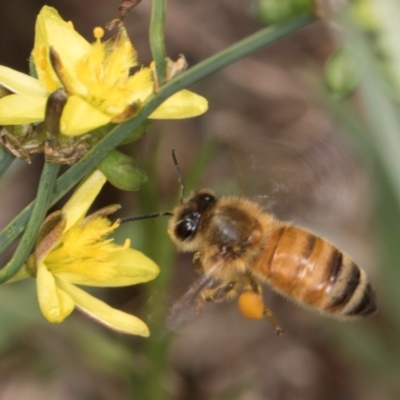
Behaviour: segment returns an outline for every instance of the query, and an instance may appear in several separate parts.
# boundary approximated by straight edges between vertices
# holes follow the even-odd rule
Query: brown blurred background
[[[206,305],[203,314],[175,333],[164,336],[158,318],[163,319],[163,313],[150,305],[162,298],[168,306],[178,299],[195,279],[189,255],[162,257],[160,249],[170,245],[164,221],[132,224],[123,227],[123,232],[159,262],[161,269],[170,272],[168,290],[136,287],[98,292],[112,305],[137,314],[156,327],[150,339],[130,338],[111,333],[76,314],[59,326],[51,326],[39,315],[32,282],[0,288],[0,297],[5,308],[0,314],[0,400],[93,399],[171,399],[204,400],[211,399],[270,400],[367,400],[400,398],[400,388],[397,381],[399,364],[389,350],[394,339],[388,331],[382,332],[381,326],[391,327],[380,313],[369,321],[335,322],[299,308],[266,289],[265,297],[285,331],[284,337],[277,337],[267,321],[244,321],[234,304]],[[177,200],[178,186],[170,150],[175,147],[187,184],[187,190],[208,186],[218,193],[240,193],[254,198],[279,217],[294,221],[329,239],[349,254],[368,271],[375,286],[379,289],[379,257],[376,252],[372,215],[375,200],[370,169],[371,163],[356,140],[339,127],[326,105],[322,81],[323,64],[336,47],[335,32],[327,22],[316,22],[307,28],[203,80],[190,88],[209,99],[210,109],[206,114],[194,119],[178,121],[157,121],[144,139],[124,150],[137,157],[149,173],[149,186],[138,193],[122,193],[111,189],[101,196],[101,203],[121,202],[124,216],[167,209]],[[263,27],[252,15],[256,4],[250,0],[169,0],[167,4],[166,47],[171,59],[183,53],[192,66]],[[27,73],[36,16],[44,2],[15,0],[3,3],[0,15],[1,63]],[[32,167],[16,162],[0,182],[0,223],[3,227],[34,195],[41,167],[40,157],[35,157]],[[86,38],[91,41],[93,26],[103,26],[115,17],[119,1],[105,0],[70,1],[47,1]],[[151,61],[148,40],[148,30],[151,2],[143,0],[126,19],[126,25],[143,65]],[[149,240],[149,226],[157,228]]]

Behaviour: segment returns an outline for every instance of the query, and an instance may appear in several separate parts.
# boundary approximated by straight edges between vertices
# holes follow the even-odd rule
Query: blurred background
[[[234,304],[205,305],[203,313],[175,331],[166,330],[165,321],[170,309],[197,279],[191,264],[192,254],[177,254],[166,232],[167,219],[140,221],[121,226],[116,241],[130,236],[134,245],[158,262],[162,272],[154,283],[94,292],[113,306],[142,317],[150,326],[151,338],[128,337],[109,331],[76,312],[60,325],[50,325],[39,312],[33,280],[0,287],[0,400],[94,399],[270,400],[313,399],[349,400],[400,399],[400,327],[399,208],[396,163],[400,156],[396,149],[400,125],[396,125],[397,99],[385,89],[396,86],[381,76],[379,62],[396,62],[396,54],[391,58],[378,47],[379,32],[375,25],[362,25],[367,34],[365,58],[355,58],[355,70],[365,69],[366,81],[345,100],[336,101],[344,90],[336,90],[342,78],[340,66],[327,73],[328,59],[339,50],[346,35],[340,23],[331,21],[330,9],[344,2],[319,3],[322,19],[293,35],[234,64],[190,87],[209,100],[210,110],[201,117],[179,121],[156,121],[147,136],[122,150],[138,159],[148,173],[149,182],[137,193],[122,192],[109,187],[101,195],[96,206],[118,203],[124,205],[119,217],[169,210],[177,203],[179,187],[171,155],[175,148],[188,191],[208,187],[220,194],[240,194],[252,198],[280,218],[292,221],[332,241],[367,271],[378,295],[379,312],[371,318],[352,322],[331,320],[301,308],[265,288],[265,298],[286,334],[279,338],[267,321],[245,321]],[[166,47],[172,60],[183,53],[191,66],[271,23],[260,0],[171,0],[167,2]],[[94,26],[103,26],[116,16],[118,0],[54,1],[16,0],[2,4],[0,19],[0,64],[28,73],[28,59],[33,43],[35,18],[44,3],[56,8],[63,18],[74,22],[75,29],[90,41]],[[38,155],[30,166],[17,160],[0,180],[0,229],[34,198],[43,162]],[[143,0],[124,21],[142,64],[151,62],[148,37],[151,1]],[[376,65],[367,58],[378,54]],[[1,259],[5,264],[9,253]]]

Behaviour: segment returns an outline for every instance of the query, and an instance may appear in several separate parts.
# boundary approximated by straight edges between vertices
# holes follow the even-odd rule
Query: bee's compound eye
[[[214,197],[208,194],[202,196],[202,201],[205,203],[210,203],[215,200]]]
[[[188,238],[193,235],[196,230],[197,226],[192,220],[186,219],[179,222],[176,227],[175,232],[176,235],[179,239],[184,240]]]

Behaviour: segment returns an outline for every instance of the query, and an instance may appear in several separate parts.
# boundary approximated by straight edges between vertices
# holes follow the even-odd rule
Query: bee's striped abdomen
[[[367,315],[373,313],[376,309],[375,297],[365,272],[355,264],[351,258],[339,250],[329,242],[305,230],[292,226],[282,224],[276,228],[271,236],[263,257],[258,261],[254,267],[257,272],[261,273],[270,284],[281,292],[307,305],[312,306],[326,312],[348,316]]]

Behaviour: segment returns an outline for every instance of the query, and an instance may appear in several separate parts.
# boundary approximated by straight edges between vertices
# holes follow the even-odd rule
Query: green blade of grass
[[[150,46],[154,62],[155,62],[155,69],[158,83],[162,86],[166,73],[166,53],[164,41],[164,31],[166,11],[165,0],[152,0],[152,10],[149,34],[150,34]]]
[[[11,154],[1,147],[0,148],[0,177],[1,177],[12,163],[14,161],[15,157]]]

